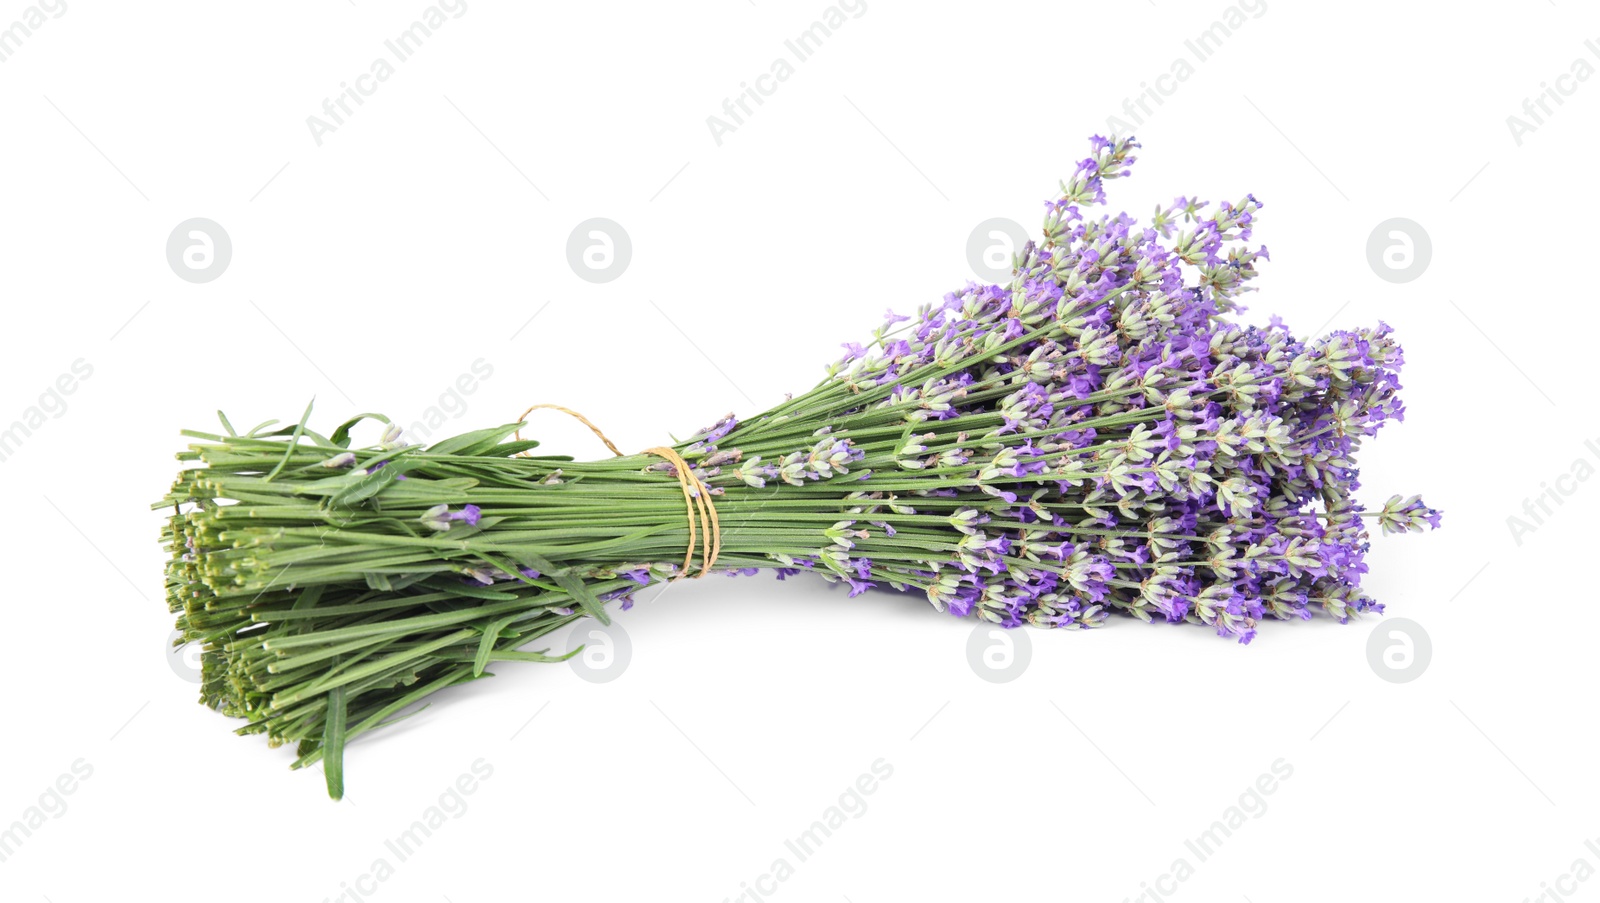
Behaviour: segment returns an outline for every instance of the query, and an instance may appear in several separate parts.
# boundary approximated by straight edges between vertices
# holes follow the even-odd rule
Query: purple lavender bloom
[[[453,521],[464,521],[470,526],[477,526],[481,515],[481,511],[478,506],[469,504],[456,511],[450,511],[448,505],[442,504],[429,509],[418,519],[426,526],[434,530],[443,532],[449,530]]]
[[[947,602],[947,610],[950,614],[960,617],[965,617],[970,614],[981,593],[976,587],[964,585],[958,588]]]
[[[1379,515],[1379,522],[1383,533],[1421,532],[1425,529],[1436,529],[1441,525],[1442,512],[1427,506],[1420,497],[1414,495],[1405,499],[1395,494],[1386,502]]]
[[[850,587],[850,590],[847,597],[853,598],[875,587],[875,583],[866,580],[846,576],[846,580]]]

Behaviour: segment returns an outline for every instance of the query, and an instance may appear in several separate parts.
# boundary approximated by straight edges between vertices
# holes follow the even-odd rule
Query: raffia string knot
[[[708,488],[695,477],[691,465],[674,449],[663,445],[643,450],[642,454],[658,456],[667,461],[674,471],[685,499],[688,530],[688,542],[684,561],[679,573],[673,577],[673,581],[687,577],[697,548],[701,551],[701,563],[696,578],[705,576],[713,567],[720,552],[721,542],[719,519]],[[524,411],[517,421],[524,423],[528,414],[541,409],[553,409],[566,414],[586,426],[618,458],[625,454],[593,423],[580,413],[556,404],[536,404]],[[521,441],[520,428],[514,434],[517,441]],[[521,452],[518,456],[526,456],[526,452]]]

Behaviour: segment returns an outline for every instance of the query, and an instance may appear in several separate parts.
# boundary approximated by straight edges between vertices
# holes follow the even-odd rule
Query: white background
[[[1600,485],[1566,478],[1564,505],[1518,543],[1506,520],[1600,445],[1592,392],[1594,138],[1600,79],[1562,82],[1575,92],[1519,144],[1505,120],[1600,42],[1600,14],[1584,2],[1267,4],[1146,119],[1133,178],[1109,185],[1112,205],[1142,215],[1178,193],[1266,203],[1257,237],[1272,249],[1248,318],[1280,314],[1299,331],[1391,322],[1405,345],[1407,416],[1363,450],[1366,501],[1417,491],[1446,514],[1440,533],[1374,539],[1368,590],[1431,637],[1432,661],[1410,684],[1381,680],[1366,651],[1384,621],[1269,623],[1251,646],[1120,618],[1094,633],[1031,632],[1032,664],[1010,684],[981,681],[966,660],[971,625],[893,597],[765,576],[684,584],[622,616],[634,655],[618,680],[593,685],[562,665],[512,667],[349,749],[347,801],[202,706],[167,654],[156,500],[172,480],[181,429],[295,418],[312,395],[324,428],[366,409],[413,421],[480,357],[493,366],[450,431],[501,423],[541,400],[579,407],[630,450],[684,434],[732,409],[746,416],[814,383],[840,342],[865,337],[887,306],[909,311],[970,279],[968,234],[992,216],[1037,226],[1044,202],[1114,113],[1227,9],[1217,2],[909,4],[870,0],[719,146],[705,122],[823,12],[823,2],[467,4],[319,147],[305,122],[423,12],[424,3],[100,4],[72,0],[0,62],[0,246],[6,339],[0,361],[0,426],[19,416],[80,357],[94,373],[0,467],[7,590],[0,613],[6,717],[0,827],[21,816],[79,758],[94,771],[0,867],[5,900],[96,901],[156,880],[165,896],[324,901],[355,887],[380,900],[473,902],[521,896],[722,901],[756,885],[781,900],[1136,899],[1147,883],[1185,901],[1526,900],[1550,887],[1600,900],[1600,880],[1570,878],[1578,859],[1600,868],[1600,778],[1593,767],[1596,603],[1590,549]],[[762,879],[795,838],[880,757],[894,770],[853,818],[784,882]],[[227,271],[205,285],[179,280],[163,254],[170,231],[193,216],[222,223],[234,245]],[[622,223],[634,246],[629,267],[605,285],[581,280],[566,262],[568,233],[591,216]],[[1432,262],[1414,282],[1381,280],[1365,256],[1372,228],[1393,216],[1415,220],[1432,238]],[[384,848],[480,758],[493,769],[468,806],[402,864]],[[1279,758],[1294,772],[1205,863],[1187,848]],[[603,455],[591,436],[551,415],[536,428],[554,450]],[[1195,868],[1182,883],[1161,879],[1181,856]],[[364,879],[381,855],[395,868],[386,881]],[[28,8],[7,0],[0,30]]]

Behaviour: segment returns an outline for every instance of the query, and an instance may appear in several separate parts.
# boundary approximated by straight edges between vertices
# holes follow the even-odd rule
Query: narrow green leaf
[[[305,410],[299,423],[296,427],[292,437],[286,447],[282,458],[276,467],[265,477],[265,481],[269,482],[281,472],[289,461],[292,455],[311,413],[314,402],[314,397]]]
[[[537,448],[540,444],[539,440],[526,440],[498,443],[481,455],[487,457],[510,457],[525,451]]]
[[[490,660],[490,656],[494,651],[494,644],[499,638],[500,631],[521,615],[511,615],[492,622],[485,630],[480,642],[474,661],[473,673],[475,677],[481,675]]]
[[[329,796],[335,800],[341,799],[344,791],[343,772],[343,754],[345,741],[347,712],[346,707],[345,686],[340,686],[330,690],[322,744],[324,767]]]
[[[345,448],[349,448],[349,433],[352,428],[365,420],[370,419],[376,420],[386,424],[392,424],[391,420],[386,415],[375,413],[364,413],[354,417],[339,426],[331,436],[331,444]]]
[[[532,662],[555,663],[567,661],[582,651],[584,646],[580,646],[566,653],[558,656],[547,655],[543,650],[536,652],[514,651],[496,651],[490,658],[494,661],[515,661]]]
[[[516,594],[452,579],[444,579],[432,576],[420,581],[420,585],[454,596],[491,601],[513,601],[519,598]],[[441,604],[445,605],[447,610],[457,610],[452,605],[450,600],[444,600]]]
[[[497,427],[469,432],[443,440],[427,449],[428,455],[477,455],[500,444],[506,437],[511,435],[521,428],[521,422]]]
[[[311,438],[316,444],[325,448],[332,447],[330,440],[310,428],[306,427],[301,429],[300,434],[301,438]],[[260,438],[267,438],[294,435],[296,427],[284,427],[274,431],[261,434]]]
[[[602,604],[596,595],[586,582],[571,573],[569,569],[559,569],[548,560],[532,552],[520,551],[511,554],[526,565],[537,570],[554,581],[580,603],[586,613],[604,625],[609,625],[611,621]]]
[[[253,438],[257,436],[260,431],[279,422],[277,419],[270,419],[259,424],[244,434],[244,438]]]
[[[347,507],[372,497],[416,466],[403,458],[405,450],[402,449],[390,459],[385,466],[375,471],[361,475],[329,497],[330,506]]]

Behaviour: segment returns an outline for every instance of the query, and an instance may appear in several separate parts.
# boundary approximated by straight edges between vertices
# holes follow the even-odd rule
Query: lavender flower
[[[433,507],[424,512],[419,519],[424,525],[436,531],[448,531],[454,521],[463,521],[469,526],[478,526],[482,510],[477,505],[468,504],[455,511],[450,510],[448,504],[441,504]]]

